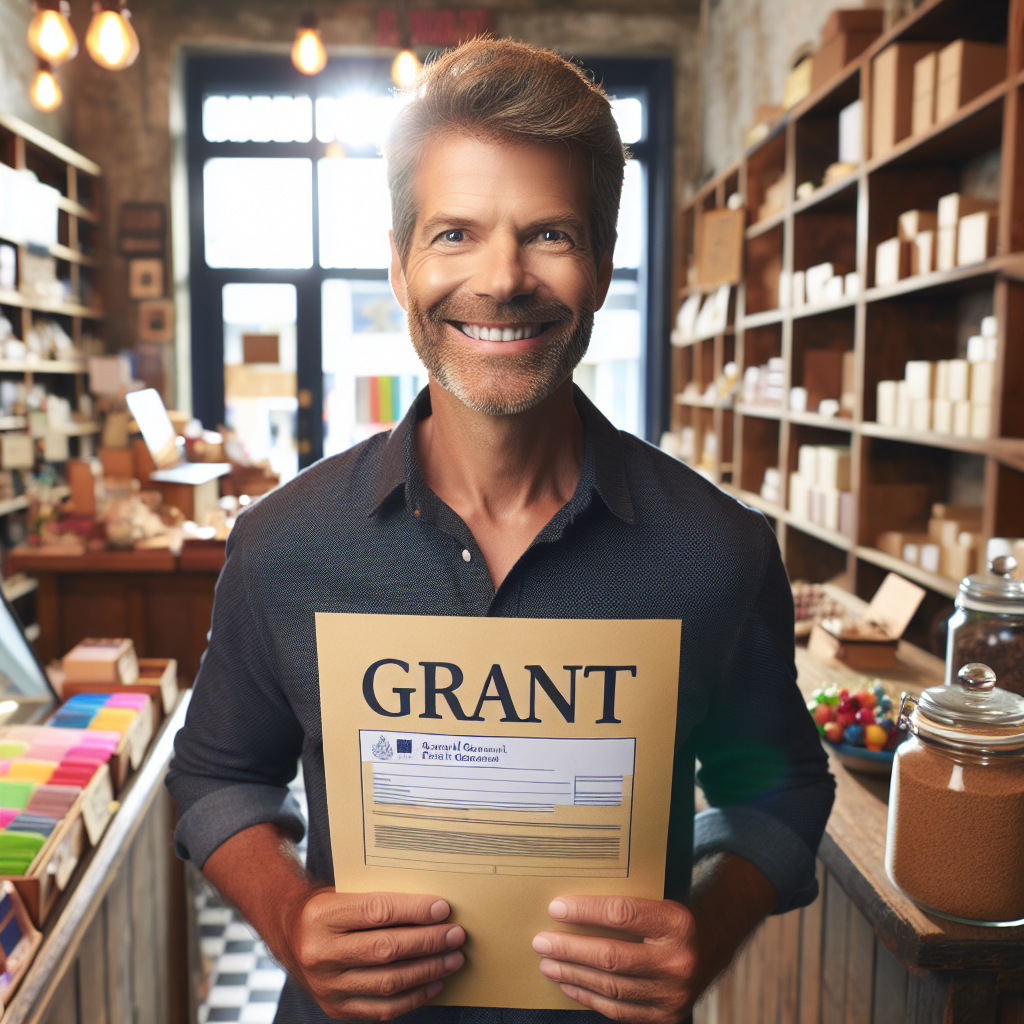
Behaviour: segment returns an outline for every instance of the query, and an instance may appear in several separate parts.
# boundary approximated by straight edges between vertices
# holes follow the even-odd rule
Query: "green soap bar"
[[[7,856],[20,856],[29,851],[35,852],[45,843],[45,836],[37,832],[14,832],[5,830],[0,833],[0,858]]]
[[[35,791],[37,784],[29,780],[6,780],[0,779],[0,807],[10,809],[24,809]]]
[[[19,757],[28,749],[28,744],[23,742],[13,741],[0,742],[0,759],[11,759]]]

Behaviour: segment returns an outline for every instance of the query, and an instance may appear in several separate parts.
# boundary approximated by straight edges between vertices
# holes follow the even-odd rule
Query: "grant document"
[[[467,933],[466,965],[448,980],[436,1002],[452,1005],[540,1008],[580,1008],[540,973],[531,942],[536,932],[566,928],[549,918],[546,905],[557,895],[604,894],[659,899],[663,897],[678,690],[680,622],[672,620],[573,620],[408,616],[318,613],[316,620],[327,794],[336,887],[347,892],[393,891],[434,894],[445,898]]]

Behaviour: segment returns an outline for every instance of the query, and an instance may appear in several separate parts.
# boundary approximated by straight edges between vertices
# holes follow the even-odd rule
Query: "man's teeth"
[[[491,327],[475,324],[463,323],[460,328],[466,335],[477,340],[496,341],[511,341],[531,338],[541,333],[543,329],[543,324],[523,324],[514,328],[508,327],[503,328]]]

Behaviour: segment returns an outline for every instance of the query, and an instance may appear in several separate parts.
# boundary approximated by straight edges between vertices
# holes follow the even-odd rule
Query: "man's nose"
[[[490,297],[497,302],[507,302],[519,296],[530,294],[536,287],[536,282],[525,267],[518,238],[510,237],[498,237],[490,240],[479,252],[479,259],[474,271],[471,283],[472,290],[477,295]]]

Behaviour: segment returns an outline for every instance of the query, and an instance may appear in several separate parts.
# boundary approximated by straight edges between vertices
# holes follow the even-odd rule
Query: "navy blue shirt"
[[[792,597],[776,540],[766,520],[676,460],[610,424],[577,388],[574,399],[584,427],[584,463],[574,495],[546,525],[495,591],[485,560],[466,524],[427,487],[414,444],[416,422],[430,414],[429,392],[423,391],[399,426],[309,468],[241,514],[228,542],[228,558],[217,585],[211,635],[167,780],[181,812],[175,849],[200,867],[222,842],[255,823],[273,822],[300,839],[305,823],[287,788],[301,756],[309,807],[307,870],[322,884],[334,883],[325,786],[314,613],[326,612],[601,619],[681,619],[682,629],[666,897],[685,899],[694,860],[710,852],[731,851],[758,866],[776,889],[779,913],[807,904],[815,897],[814,857],[830,810],[834,786],[818,736],[795,682]],[[605,1019],[592,1012],[425,1007],[400,1019],[425,1024],[550,1024]],[[310,997],[289,979],[276,1020],[305,1024],[329,1020]],[[694,760],[711,809],[694,816]]]

